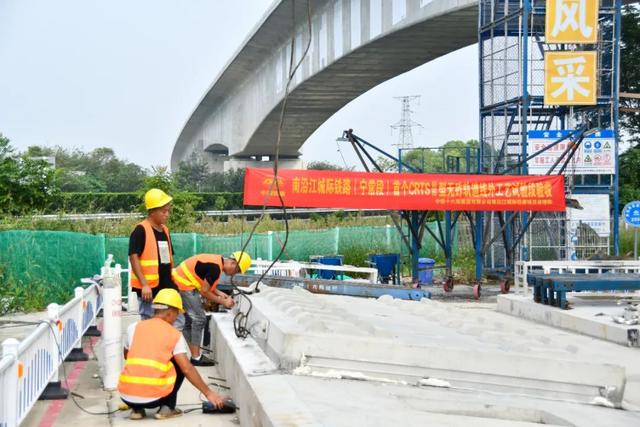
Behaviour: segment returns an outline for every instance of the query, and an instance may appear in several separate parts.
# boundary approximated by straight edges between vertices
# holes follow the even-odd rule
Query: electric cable
[[[307,18],[308,36],[306,45],[301,57],[294,67],[295,37],[295,0],[292,0],[292,30],[290,55],[289,64],[289,72],[280,114],[278,130],[276,142],[273,169],[273,178],[265,197],[265,201],[260,216],[253,226],[241,250],[243,253],[253,237],[258,226],[264,218],[269,198],[271,197],[274,185],[283,213],[283,217],[285,228],[285,232],[284,241],[278,254],[271,263],[260,276],[253,292],[259,292],[258,288],[263,279],[270,270],[280,259],[285,251],[286,246],[289,238],[289,226],[287,210],[282,195],[278,176],[279,166],[280,146],[289,93],[290,85],[296,73],[306,58],[311,45],[312,36],[311,13],[311,1],[307,0]],[[249,305],[247,311],[243,312],[239,309],[233,319],[234,331],[237,337],[244,339],[250,335],[250,328],[246,327],[253,304],[245,291],[240,290],[233,280],[233,276],[231,276],[230,282],[236,293],[246,299]]]
[[[84,398],[83,396],[72,391],[68,381],[65,363],[61,363],[63,374],[64,383],[69,391],[69,395],[76,407],[87,414],[95,416],[107,416],[112,415],[120,411],[120,409],[116,409],[111,411],[99,412],[94,412],[82,407],[76,400],[77,397]],[[20,323],[28,325],[35,325],[46,324],[49,328],[54,338],[59,356],[62,360],[63,354],[59,341],[56,336],[55,330],[50,321],[42,320],[43,321],[36,322],[20,321]],[[197,410],[201,410],[202,402],[207,401],[201,398],[201,403],[179,404],[175,406],[196,406],[198,407],[185,410],[184,413],[189,413]],[[215,386],[219,389],[231,390],[229,387],[213,382],[206,384]],[[96,357],[93,345],[90,345],[92,354]],[[225,379],[219,378],[215,378],[216,380],[225,381]],[[209,351],[209,349],[205,349],[201,347],[201,349]]]
[[[69,395],[74,404],[82,411],[90,415],[99,416],[108,416],[119,412],[119,408],[112,411],[98,412],[94,412],[82,407],[77,401],[76,398],[77,396],[81,396],[71,390],[68,380],[65,364],[63,358],[63,353],[59,342],[57,338],[56,333],[50,321],[43,320],[37,323],[40,324],[45,323],[49,328],[54,338],[60,359],[63,360],[61,364],[63,373],[64,382],[66,386],[69,391]]]

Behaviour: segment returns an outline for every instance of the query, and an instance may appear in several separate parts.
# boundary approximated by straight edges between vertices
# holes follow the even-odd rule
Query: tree
[[[233,169],[224,173],[224,188],[223,192],[243,192],[244,188],[245,169]]]
[[[345,170],[345,169],[335,164],[329,162],[323,161],[312,161],[308,163],[307,168],[309,170],[333,170],[337,171],[341,170]]]
[[[38,210],[44,209],[56,192],[53,169],[45,161],[33,160],[26,156],[18,156],[10,145],[10,140],[0,133],[0,213],[11,214],[21,214]]]
[[[159,167],[152,167],[149,175],[144,180],[144,188],[140,195],[142,201],[144,193],[152,188],[158,188],[164,191],[168,194],[173,197],[172,208],[172,212],[169,221],[170,226],[183,227],[189,224],[195,217],[195,208],[202,199],[194,195],[177,189],[172,175],[169,171],[167,167],[161,166]],[[145,209],[141,204],[141,210]]]
[[[178,168],[173,174],[177,188],[184,191],[201,191],[206,181],[209,174],[207,163],[203,161],[200,157],[193,153],[188,161],[182,161],[179,163]]]
[[[87,153],[77,149],[70,150],[60,147],[53,147],[29,146],[25,154],[30,157],[51,156],[55,157],[56,163],[56,182],[62,191],[71,192],[124,192],[137,191],[142,187],[145,174],[144,170],[138,165],[117,158],[114,151],[110,148],[106,147],[97,148]]]
[[[620,209],[628,202],[640,199],[640,145],[637,145],[621,154],[619,159],[620,163],[620,173],[619,177],[620,193]]]
[[[640,12],[636,6],[628,5],[623,8],[621,33],[622,37],[620,64],[621,68],[620,79],[620,92],[640,93]],[[630,135],[631,140],[634,145],[640,143],[640,114],[631,112],[622,112],[621,117],[621,125],[626,132]],[[624,108],[629,108],[640,109],[640,99],[621,98],[620,106]]]
[[[60,191],[65,192],[106,192],[106,185],[100,180],[91,175],[87,175],[84,171],[77,171],[66,168],[55,168],[55,181]]]
[[[376,161],[377,165],[381,168],[383,172],[398,172],[398,166],[397,162],[393,161],[393,160],[386,157],[380,156],[376,159]]]
[[[470,140],[466,141],[456,140],[446,142],[443,147],[435,148],[422,148],[410,150],[404,154],[402,159],[403,163],[426,173],[449,173],[453,172],[466,173],[467,169],[467,156],[469,159],[469,171],[475,173],[476,171],[476,166],[479,144],[478,140]],[[397,171],[398,167],[396,163],[389,159],[381,158],[377,160],[384,171]]]

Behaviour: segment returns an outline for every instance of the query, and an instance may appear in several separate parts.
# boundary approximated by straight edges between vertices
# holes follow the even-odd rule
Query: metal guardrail
[[[74,348],[82,348],[82,336],[93,323],[103,303],[100,286],[95,282],[86,288],[79,287],[75,289],[75,297],[61,307],[55,303],[48,305],[48,320],[44,320],[21,342],[11,337],[2,343],[2,356],[0,360],[0,390],[2,394],[0,401],[0,427],[15,427],[22,423],[38,399],[49,383],[59,382],[58,373],[59,367]]]
[[[65,220],[69,221],[82,220],[115,219],[142,218],[144,215],[140,213],[96,213],[92,214],[57,214],[35,215],[31,218],[46,220]],[[353,209],[326,209],[318,208],[308,209],[300,208],[298,209],[287,209],[287,214],[291,216],[316,214],[323,213],[348,212],[385,213],[385,210]],[[243,210],[221,210],[197,211],[196,213],[209,217],[243,216],[248,217],[258,216],[262,214],[262,209],[247,209]],[[266,209],[265,213],[273,216],[282,215],[282,209]]]
[[[530,294],[526,276],[530,273],[540,273],[544,274],[561,273],[570,273],[575,274],[588,273],[598,274],[606,272],[625,273],[640,273],[640,261],[624,260],[586,260],[582,261],[517,261],[515,264],[514,279],[514,283],[517,292],[526,295]]]

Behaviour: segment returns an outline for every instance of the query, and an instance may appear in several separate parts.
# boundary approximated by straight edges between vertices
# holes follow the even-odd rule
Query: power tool
[[[208,401],[204,401],[202,404],[202,409],[203,413],[210,414],[221,414],[234,413],[238,408],[235,404],[233,400],[229,398],[224,400],[224,404],[222,408],[216,408],[212,403]]]

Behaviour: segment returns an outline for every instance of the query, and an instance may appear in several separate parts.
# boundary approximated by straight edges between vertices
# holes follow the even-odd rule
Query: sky
[[[170,0],[112,0],[105,2],[78,0],[0,0],[0,130],[20,151],[31,145],[58,146],[87,150],[105,146],[113,148],[118,156],[146,167],[169,164],[172,148],[182,127],[203,95],[269,7],[273,0],[192,0],[185,2]],[[393,150],[399,134],[391,132],[390,125],[400,120],[400,103],[394,96],[421,95],[420,103],[413,103],[413,120],[423,126],[414,130],[414,146],[439,146],[449,140],[478,138],[477,48],[471,46],[431,62],[379,85],[351,102],[328,120],[302,146],[304,161],[324,160],[344,166],[357,165],[357,157],[346,145],[340,154],[336,140],[344,129],[353,128],[356,134],[384,149]]]

